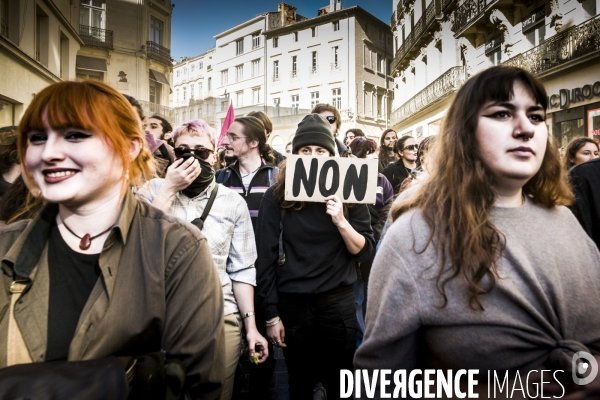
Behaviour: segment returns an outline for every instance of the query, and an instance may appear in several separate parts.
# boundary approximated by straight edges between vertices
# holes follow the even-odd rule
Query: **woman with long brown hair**
[[[0,399],[7,392],[15,398],[101,398],[124,399],[128,392],[132,398],[164,398],[166,392],[185,393],[193,398],[219,399],[223,375],[223,296],[206,239],[193,227],[135,198],[130,189],[153,175],[152,157],[133,109],[125,98],[109,85],[96,81],[55,83],[38,93],[24,114],[19,127],[19,150],[24,180],[33,193],[38,193],[48,204],[30,221],[19,221],[0,229],[0,252],[3,274],[0,295],[0,378]]]
[[[395,143],[397,139],[397,133],[392,129],[385,129],[380,138],[380,147],[378,156],[379,164],[378,168],[378,172],[382,173],[384,169],[391,164],[397,161],[397,156],[394,152],[393,148]]]
[[[381,244],[371,272],[365,339],[355,358],[355,367],[362,369],[397,369],[434,368],[444,370],[479,369],[481,383],[487,370],[511,373],[536,369],[565,369],[577,351],[600,354],[600,253],[565,206],[574,200],[562,170],[557,149],[552,145],[545,123],[547,97],[543,85],[524,70],[511,67],[492,67],[471,78],[459,91],[448,111],[441,131],[427,161],[429,178],[418,186],[415,194],[394,206],[392,213],[395,220]],[[595,386],[589,385],[582,390],[591,390]]]
[[[572,139],[566,147],[563,162],[564,167],[567,171],[573,167],[582,163],[599,157],[600,150],[600,146],[594,139],[587,137],[578,137]]]

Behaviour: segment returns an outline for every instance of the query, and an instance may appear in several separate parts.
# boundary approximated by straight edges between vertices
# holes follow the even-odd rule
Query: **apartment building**
[[[546,123],[559,146],[564,146],[575,136],[590,136],[600,140],[600,43],[597,39],[600,31],[600,1],[542,0],[508,1],[504,0],[395,0],[391,22],[396,54],[392,66],[395,94],[391,123],[400,135],[409,134],[419,138],[438,133],[442,118],[459,87],[469,76],[493,65],[509,65],[521,67],[533,73],[542,81],[548,93],[550,106]]]
[[[79,6],[67,0],[58,1],[42,0],[0,0],[0,126],[16,125],[35,95],[49,84],[67,79],[74,79],[76,75],[76,55],[80,47],[84,44],[78,34]]]
[[[80,79],[98,79],[114,86],[123,93],[133,96],[141,102],[147,114],[159,113],[171,118],[173,117],[169,101],[171,85],[168,79],[172,68],[172,60],[170,55],[172,6],[170,0],[137,1],[105,0],[71,0],[79,3],[79,34],[85,45],[77,52],[76,76]]]
[[[279,12],[269,14],[268,28],[265,34],[267,50],[267,108],[276,128],[270,140],[274,148],[283,150],[303,116],[319,103],[330,103],[341,111],[343,121],[340,136],[349,128],[360,128],[369,136],[378,138],[387,126],[393,95],[393,82],[389,74],[389,68],[393,56],[391,31],[387,25],[358,6],[343,8],[338,0],[331,0],[329,6],[322,7],[314,18],[295,17],[295,8],[286,4],[280,4]]]
[[[283,3],[278,4],[278,10],[262,14],[217,35],[215,49],[204,55],[184,59],[175,65],[173,72],[174,90],[173,104],[178,123],[198,116],[214,122],[213,126],[219,131],[230,103],[234,105],[236,117],[257,110],[263,111],[273,120],[274,132],[270,139],[272,146],[282,152],[301,119],[318,103],[330,103],[342,111],[342,131],[352,128],[362,128],[366,134],[378,138],[388,124],[393,92],[389,66],[393,57],[391,29],[386,24],[359,7],[342,8],[340,1],[332,0],[328,5],[316,10],[317,17],[307,18],[296,13],[296,7]],[[201,78],[198,66],[202,59],[204,67],[208,62],[206,57],[210,57],[212,89],[210,103],[205,97],[199,99],[198,79],[202,79],[203,94],[206,90],[208,69]],[[205,105],[199,108],[206,111],[198,114],[198,100]],[[209,102],[214,109],[214,118],[208,110]],[[197,75],[190,76],[193,64]],[[194,100],[190,97],[193,90]]]
[[[214,48],[201,55],[190,58],[181,58],[174,66],[172,76],[173,86],[172,101],[171,103],[174,108],[174,114],[173,123],[178,124],[194,119],[201,118],[205,120],[212,126],[217,126],[218,122],[215,113],[218,102],[217,91],[215,90],[213,60],[215,50]]]

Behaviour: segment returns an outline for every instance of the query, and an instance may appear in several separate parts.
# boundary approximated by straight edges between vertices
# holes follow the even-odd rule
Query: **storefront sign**
[[[491,52],[495,50],[500,46],[503,41],[503,35],[504,34],[500,33],[490,39],[485,45],[485,51],[486,55]]]
[[[376,200],[378,163],[376,159],[343,158],[337,157],[312,157],[289,155],[286,162],[285,200],[296,201],[323,202],[326,197],[336,195],[345,203],[357,203],[374,204]]]
[[[536,9],[524,19],[522,21],[522,31],[524,32],[532,28],[541,22],[545,21],[545,4]]]
[[[573,103],[577,103],[595,97],[600,97],[600,81],[598,81],[593,84],[588,84],[578,88],[574,88],[570,90],[566,89],[560,89],[558,94],[551,95],[548,100],[549,108],[555,108],[560,107],[560,109],[567,109]]]

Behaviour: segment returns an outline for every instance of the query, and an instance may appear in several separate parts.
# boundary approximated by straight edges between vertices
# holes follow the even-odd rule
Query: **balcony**
[[[309,72],[309,77],[313,77],[318,75],[319,73],[319,67],[317,66],[312,66],[308,68]]]
[[[405,58],[411,51],[416,50],[418,46],[416,46],[426,34],[431,34],[432,29],[429,29],[433,24],[435,20],[435,1],[432,1],[426,9],[425,15],[420,18],[419,19],[398,50],[392,63],[392,70],[395,70],[405,62]]]
[[[299,79],[298,72],[296,70],[292,70],[290,73],[290,81],[297,81]]]
[[[168,66],[172,65],[170,54],[170,50],[169,49],[158,44],[152,41],[147,41],[147,55],[148,57]]]
[[[392,127],[407,119],[457,90],[466,80],[466,75],[463,67],[453,67],[447,71],[434,81],[406,102],[392,113],[390,120]]]
[[[341,65],[338,63],[331,63],[330,66],[330,72],[333,73],[340,73],[341,71]]]
[[[456,9],[453,14],[454,21],[451,28],[456,38],[465,34],[471,34],[480,33],[482,28],[486,32],[489,24],[489,15],[493,9],[511,9],[515,6],[511,0],[467,0]],[[476,25],[482,25],[480,28]]]
[[[594,54],[598,56],[600,49],[600,15],[581,24],[559,33],[547,39],[544,43],[505,61],[502,65],[520,67],[534,74],[541,74],[553,68],[561,66],[586,56],[590,56]]]
[[[83,25],[79,25],[79,34],[85,45],[88,46],[110,49],[113,50],[113,31]]]
[[[138,100],[142,106],[143,109],[146,115],[160,114],[169,120],[173,121],[174,115],[173,108],[166,106],[141,100]]]
[[[275,83],[280,82],[280,76],[277,72],[277,74],[273,74],[272,77],[272,82]]]

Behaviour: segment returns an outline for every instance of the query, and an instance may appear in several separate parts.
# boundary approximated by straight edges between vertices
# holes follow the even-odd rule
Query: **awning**
[[[86,70],[94,71],[107,72],[107,64],[105,59],[96,58],[77,55],[76,58],[76,68]]]
[[[149,77],[150,79],[162,84],[170,86],[169,82],[164,74],[160,72],[150,69],[149,72]]]

